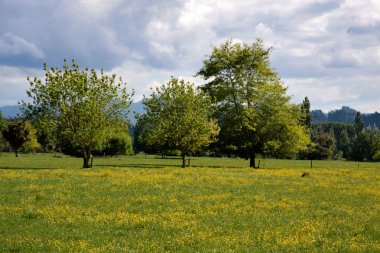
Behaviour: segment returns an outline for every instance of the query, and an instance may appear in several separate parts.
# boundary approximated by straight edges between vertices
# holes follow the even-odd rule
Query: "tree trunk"
[[[87,147],[85,149],[84,147],[83,154],[83,168],[91,168],[91,166],[89,162],[90,162],[91,156],[91,149]]]
[[[19,157],[19,149],[15,149],[15,156],[18,157]]]
[[[182,155],[182,168],[186,168],[186,155]]]
[[[250,155],[250,167],[255,168],[257,168],[255,164],[255,156],[256,156],[255,152],[251,152]]]

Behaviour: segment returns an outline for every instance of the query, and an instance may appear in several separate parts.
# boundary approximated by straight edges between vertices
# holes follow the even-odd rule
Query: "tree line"
[[[23,119],[2,126],[3,137],[16,152],[26,146],[27,141],[36,143],[46,150],[58,150],[70,154],[82,154],[84,168],[92,167],[91,160],[93,154],[111,154],[124,153],[132,147],[132,134],[135,152],[158,153],[165,155],[175,153],[182,157],[182,167],[186,167],[186,156],[207,152],[222,155],[243,157],[249,159],[249,167],[258,167],[254,160],[258,154],[266,156],[288,158],[321,159],[333,158],[332,154],[317,157],[317,153],[321,154],[328,142],[322,133],[322,126],[318,127],[311,123],[310,102],[306,97],[302,104],[292,104],[284,86],[279,76],[270,65],[270,54],[273,48],[266,48],[262,40],[258,39],[251,44],[238,43],[228,40],[217,47],[213,47],[210,55],[206,56],[202,68],[195,74],[205,80],[206,84],[197,88],[191,83],[172,77],[170,81],[152,90],[150,95],[143,98],[146,114],[136,115],[137,123],[132,127],[127,120],[127,115],[133,93],[127,93],[125,82],[114,75],[106,75],[102,69],[99,74],[93,69],[81,69],[74,60],[70,66],[65,59],[63,69],[44,66],[45,78],[28,78],[30,86],[27,92],[31,102],[20,101]],[[369,130],[363,126],[350,140],[350,154],[354,153],[356,140],[361,145],[368,145],[358,140],[368,138]],[[21,137],[17,143],[13,142],[16,135]],[[368,154],[362,160],[373,160]],[[348,150],[343,156],[350,158]],[[373,137],[377,138],[378,131],[370,130],[376,132]],[[13,136],[9,137],[9,132],[13,132]]]
[[[380,132],[378,128],[374,126],[368,126],[366,127],[362,116],[360,112],[356,112],[354,120],[354,124],[334,122],[319,122],[311,124],[311,136],[312,144],[310,144],[306,150],[300,152],[299,157],[301,159],[316,159],[320,160],[333,159],[342,159],[358,161],[380,161]]]

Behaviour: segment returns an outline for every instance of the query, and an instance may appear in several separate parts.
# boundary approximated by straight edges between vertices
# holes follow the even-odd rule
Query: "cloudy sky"
[[[61,67],[65,58],[70,59],[75,58],[80,65],[103,69],[121,76],[136,93],[135,100],[141,99],[143,94],[148,94],[150,87],[166,81],[173,75],[201,84],[202,80],[193,77],[202,64],[202,60],[211,52],[211,46],[216,46],[227,39],[251,43],[258,37],[263,38],[266,45],[274,48],[271,58],[273,66],[282,78],[294,103],[300,103],[306,95],[311,100],[312,108],[327,111],[347,105],[363,112],[380,111],[380,0],[197,0],[59,0],[0,0],[0,106],[16,104],[20,100],[26,98],[25,91],[28,87],[26,77],[43,76],[42,68],[45,61],[50,66]]]

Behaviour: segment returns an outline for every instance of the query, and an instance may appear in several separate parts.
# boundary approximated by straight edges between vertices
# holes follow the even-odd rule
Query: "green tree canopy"
[[[186,156],[209,144],[214,141],[219,129],[215,121],[211,117],[212,111],[210,98],[202,91],[194,88],[194,85],[178,79],[172,78],[168,83],[157,88],[144,102],[146,110],[146,114],[140,117],[138,120],[144,122],[144,129],[142,132],[145,142],[151,145],[158,145],[163,148],[176,149],[181,152],[182,160],[182,167],[186,167],[185,158]]]
[[[279,155],[283,154],[290,155],[305,147],[309,140],[306,127],[301,125],[301,107],[290,104],[290,97],[286,95],[286,90],[283,86],[277,73],[271,68],[269,58],[271,49],[265,49],[262,39],[258,39],[251,45],[240,43],[235,43],[230,40],[225,42],[219,47],[214,47],[212,53],[203,61],[203,66],[197,74],[209,82],[203,87],[210,95],[218,109],[216,117],[221,128],[219,142],[220,146],[228,147],[243,156],[250,157],[250,166],[255,168],[255,153],[263,153]]]
[[[301,105],[301,112],[302,116],[301,120],[301,124],[305,126],[310,130],[311,130],[311,122],[312,120],[310,108],[310,102],[308,98],[309,97],[305,97]]]
[[[0,152],[1,152],[9,146],[8,142],[3,138],[3,133],[2,135],[3,129],[4,131],[7,127],[7,121],[3,118],[2,113],[0,110]]]
[[[355,118],[355,131],[357,136],[361,135],[360,134],[364,129],[364,127],[365,125],[360,112],[357,112]]]
[[[375,155],[380,149],[380,129],[373,127],[369,127],[362,130],[353,140],[350,146],[349,157],[350,160],[362,161],[366,160],[367,161],[372,161]]]
[[[44,79],[40,79],[36,77],[33,79],[28,78],[30,83],[30,87],[27,93],[33,102],[29,103],[23,102],[23,109],[25,116],[33,120],[43,119],[50,124],[53,123],[56,131],[73,145],[81,147],[83,154],[83,167],[86,168],[90,167],[89,160],[91,156],[91,150],[98,145],[103,142],[108,130],[126,118],[127,110],[130,104],[130,99],[131,95],[127,93],[125,83],[120,79],[118,82],[115,75],[106,75],[102,69],[100,75],[93,69],[80,69],[73,59],[72,66],[68,66],[66,59],[62,70],[58,68],[48,68],[45,63],[44,68],[46,73]]]
[[[38,146],[35,130],[29,122],[25,121],[13,121],[15,122],[10,122],[5,130],[3,130],[3,136],[9,143],[15,152],[16,157],[20,156],[19,155],[20,148],[21,148],[25,145],[29,144],[29,146],[33,148],[37,146]]]
[[[0,110],[0,132],[5,129],[6,129],[7,125],[7,121],[3,118],[2,112]]]

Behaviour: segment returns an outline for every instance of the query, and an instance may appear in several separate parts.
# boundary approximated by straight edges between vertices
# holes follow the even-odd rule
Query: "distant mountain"
[[[19,116],[17,115],[21,115],[21,112],[18,105],[13,105],[15,106],[4,106],[0,107],[0,111],[2,112],[2,116],[5,118],[14,118]],[[131,123],[135,123],[136,121],[135,117],[134,116],[134,112],[141,114],[144,114],[145,112],[144,106],[142,102],[143,101],[139,101],[131,104],[130,111],[128,115],[128,117]]]
[[[21,114],[21,112],[18,105],[14,105],[12,106],[4,106],[0,107],[0,111],[2,112],[2,116],[5,118],[14,118]]]
[[[314,123],[327,122],[334,122],[343,123],[354,124],[357,111],[347,106],[343,106],[341,109],[329,111],[328,113],[324,113],[323,111],[319,110],[315,110],[311,111],[312,117],[312,122]],[[379,127],[380,125],[380,113],[376,112],[372,113],[362,114],[363,121],[364,121],[366,126],[375,126]]]
[[[343,106],[341,109],[329,111],[328,113],[324,113],[323,111],[319,110],[315,110],[311,111],[313,123],[326,122],[336,122],[353,124],[355,117],[357,111],[347,106]],[[0,112],[1,110],[3,118],[14,118],[21,114],[18,104],[13,106],[6,106],[0,107]],[[134,112],[140,114],[144,114],[145,110],[142,101],[139,101],[131,104],[130,110],[128,118],[132,124],[136,123],[136,119],[134,116]],[[380,112],[374,112],[376,113],[362,114],[362,116],[366,126],[380,126]]]
[[[136,123],[136,119],[134,115],[134,113],[140,114],[144,114],[145,112],[144,106],[142,102],[143,101],[139,101],[131,104],[130,111],[128,115],[128,118],[132,124]]]

